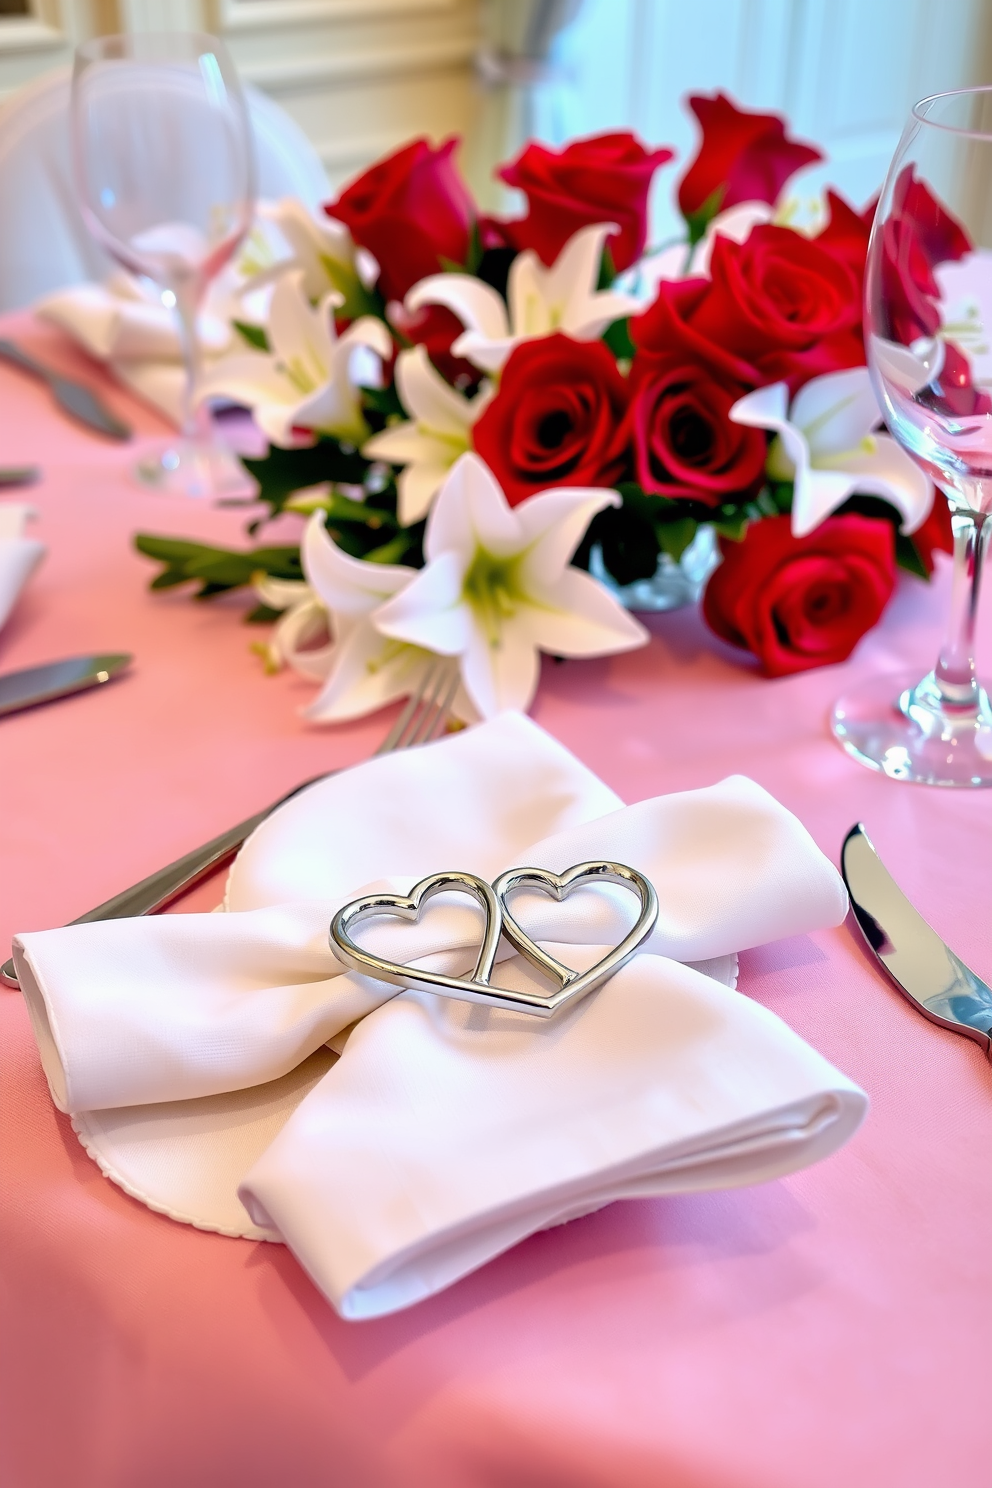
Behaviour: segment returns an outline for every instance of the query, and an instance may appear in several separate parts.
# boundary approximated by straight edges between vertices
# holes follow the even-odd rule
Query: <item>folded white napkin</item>
[[[0,502],[0,629],[5,624],[23,587],[45,554],[45,547],[40,541],[24,536],[27,523],[36,513],[29,505],[12,502]]]
[[[115,377],[177,425],[180,421],[185,378],[176,311],[163,303],[160,291],[152,284],[118,271],[101,284],[87,283],[71,286],[43,297],[34,305],[36,315],[58,326],[98,360],[107,362]],[[197,318],[202,354],[208,362],[231,348],[234,333],[224,316],[211,312],[209,308]]]
[[[795,818],[752,782],[737,776],[714,787],[627,806],[534,723],[507,715],[429,747],[378,758],[307,790],[265,822],[243,850],[230,876],[225,913],[97,923],[19,936],[14,951],[52,1095],[102,1169],[130,1193],[172,1217],[224,1233],[285,1241],[342,1316],[379,1316],[428,1296],[535,1230],[627,1197],[744,1184],[780,1175],[829,1154],[857,1128],[866,1097],[769,1012],[733,991],[736,950],[841,921],[847,902],[839,877]],[[455,866],[487,876],[523,862],[560,871],[576,861],[603,856],[631,864],[653,881],[661,904],[658,925],[643,950],[599,991],[551,1021],[404,991],[343,970],[328,948],[328,923],[337,905],[376,886],[403,891],[424,874]],[[625,889],[589,885],[560,905],[536,892],[514,896],[514,912],[535,940],[580,969],[624,935],[637,910]],[[417,926],[381,919],[363,925],[360,939],[381,955],[462,974],[474,962],[482,913],[469,899],[447,894],[433,901]],[[534,986],[534,972],[505,946],[496,981]]]

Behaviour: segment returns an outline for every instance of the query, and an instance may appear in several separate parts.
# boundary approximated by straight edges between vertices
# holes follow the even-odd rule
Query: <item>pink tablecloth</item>
[[[776,1011],[871,1094],[865,1127],[842,1153],[794,1178],[747,1190],[620,1205],[536,1237],[429,1303],[376,1323],[341,1323],[284,1250],[200,1233],[148,1212],[104,1180],[48,1100],[20,997],[2,993],[0,1482],[7,1488],[263,1488],[661,1488],[988,1488],[992,1319],[992,1071],[975,1045],[928,1025],[871,969],[848,928],[769,947],[742,957],[742,989]],[[2,463],[41,459],[46,477],[34,494],[50,555],[0,640],[2,670],[80,650],[133,649],[134,675],[109,689],[0,722],[0,819],[3,835],[1,938],[68,919],[322,768],[362,758],[383,735],[384,718],[320,732],[295,715],[311,688],[296,677],[263,678],[235,603],[196,606],[181,594],[149,595],[150,566],[128,548],[134,529],[235,539],[242,517],[142,494],[125,474],[131,455],[61,421],[41,389],[1,369]],[[992,795],[895,785],[847,761],[825,732],[827,704],[851,677],[932,658],[944,595],[907,580],[883,626],[848,665],[776,682],[761,680],[711,640],[692,611],[656,620],[651,647],[611,661],[546,666],[534,716],[630,801],[744,771],[778,795],[834,858],[847,827],[861,817],[907,890],[976,970],[992,974]],[[69,366],[82,361],[21,320],[6,325]],[[116,392],[112,401],[148,432],[156,421]],[[198,892],[203,908],[217,900],[216,884]]]

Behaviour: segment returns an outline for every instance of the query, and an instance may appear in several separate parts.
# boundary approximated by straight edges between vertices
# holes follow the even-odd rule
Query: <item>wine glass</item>
[[[992,713],[987,692],[976,677],[974,659],[975,621],[992,504],[992,87],[937,94],[915,105],[892,162],[876,211],[866,267],[864,324],[869,369],[890,432],[930,476],[949,504],[954,535],[954,567],[950,617],[935,667],[920,681],[918,674],[875,679],[851,691],[834,706],[832,732],[853,758],[894,778],[947,786],[992,786]]]
[[[185,372],[181,434],[141,459],[137,474],[148,485],[187,496],[206,497],[245,488],[246,475],[229,449],[213,437],[208,411],[198,407],[196,393],[200,362],[197,313],[210,282],[235,253],[250,226],[254,209],[255,169],[251,123],[234,66],[221,40],[205,34],[176,32],[105,36],[77,48],[72,85],[72,121],[76,185],[85,222],[100,244],[130,272],[154,282],[164,304],[176,310]]]

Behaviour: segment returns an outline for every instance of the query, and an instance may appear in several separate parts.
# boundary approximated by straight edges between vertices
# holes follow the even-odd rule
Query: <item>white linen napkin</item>
[[[0,629],[5,624],[21,591],[46,552],[44,545],[39,541],[24,535],[27,522],[37,514],[31,506],[14,502],[0,502]]]
[[[180,422],[185,378],[178,327],[174,310],[163,303],[158,288],[119,271],[100,284],[87,283],[71,286],[43,297],[34,306],[35,314],[62,329],[93,357],[108,364],[111,371],[121,382],[178,426]],[[234,334],[224,315],[211,313],[209,306],[197,319],[202,354],[208,362],[231,348]]]
[[[102,1169],[129,1192],[174,1218],[226,1233],[285,1241],[343,1317],[377,1316],[426,1297],[533,1231],[621,1198],[761,1181],[824,1157],[852,1134],[866,1110],[865,1096],[774,1016],[731,989],[736,950],[841,921],[847,900],[838,875],[793,816],[746,778],[628,807],[529,719],[509,714],[432,746],[378,758],[308,789],[269,819],[246,845],[229,878],[226,913],[98,923],[18,936],[14,952],[51,1092]],[[332,911],[352,896],[387,884],[402,892],[426,873],[457,866],[487,876],[521,862],[556,869],[601,855],[632,864],[655,883],[662,912],[646,948],[601,990],[550,1021],[395,989],[342,969],[327,946]],[[514,896],[514,912],[537,941],[577,968],[590,964],[630,926],[637,906],[623,888],[582,887],[561,906],[535,892]],[[461,973],[473,963],[482,914],[471,900],[446,895],[432,902],[419,925],[374,920],[360,938],[380,955]],[[509,985],[534,985],[530,966],[507,955],[495,978]]]

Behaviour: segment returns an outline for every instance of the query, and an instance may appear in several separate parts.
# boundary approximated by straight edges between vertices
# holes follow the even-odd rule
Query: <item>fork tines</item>
[[[446,658],[438,658],[426,666],[417,689],[412,693],[395,724],[376,752],[381,754],[429,742],[438,737],[448,721],[460,678],[457,660]]]

